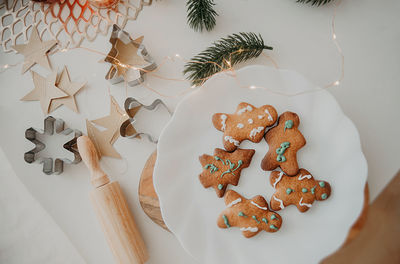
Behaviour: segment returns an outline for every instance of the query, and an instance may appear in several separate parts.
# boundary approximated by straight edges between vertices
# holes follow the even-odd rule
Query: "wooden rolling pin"
[[[92,202],[98,218],[101,223],[104,233],[117,263],[124,264],[144,264],[148,259],[148,253],[140,233],[129,210],[128,206],[118,182],[111,182],[105,173],[101,169],[99,165],[98,155],[95,147],[90,139],[86,136],[82,136],[77,139],[78,149],[83,161],[89,169],[91,174],[91,182],[95,189],[90,194],[90,198]]]

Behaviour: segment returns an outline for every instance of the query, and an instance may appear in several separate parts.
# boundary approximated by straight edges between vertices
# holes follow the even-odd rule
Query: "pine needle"
[[[311,3],[314,7],[314,5],[321,6],[319,5],[324,5],[332,1],[333,0],[297,0],[297,2],[302,3]]]
[[[266,49],[272,50],[273,48],[265,45],[261,36],[254,33],[243,33],[230,35],[216,42],[205,50],[197,55],[189,62],[185,65],[183,73],[188,76],[186,78],[191,81],[192,85],[200,86],[209,78],[213,75],[223,70],[228,69],[241,62],[257,57]]]
[[[188,0],[186,5],[187,7],[187,20],[190,27],[196,31],[203,31],[205,28],[208,32],[212,30],[216,24],[216,16],[218,16],[217,12],[214,9],[214,5],[215,5],[213,0]]]

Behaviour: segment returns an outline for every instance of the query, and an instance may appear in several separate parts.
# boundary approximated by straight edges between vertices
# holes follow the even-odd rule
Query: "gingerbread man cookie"
[[[270,176],[270,183],[277,191],[272,195],[270,203],[271,209],[277,211],[283,209],[289,205],[296,205],[300,212],[305,212],[310,209],[315,200],[321,201],[325,200],[330,196],[331,190],[330,184],[328,182],[315,180],[311,174],[306,169],[300,169],[298,174],[293,177],[285,175],[283,172],[273,171]]]
[[[274,107],[267,105],[262,106],[258,108],[248,103],[243,102],[238,105],[236,112],[233,114],[217,113],[213,115],[212,120],[214,127],[223,132],[224,132],[223,141],[224,148],[228,151],[234,151],[240,144],[244,140],[249,140],[256,143],[260,142],[264,135],[266,127],[272,126],[277,121],[277,113]]]
[[[279,118],[277,126],[271,129],[266,133],[265,138],[269,146],[269,150],[263,159],[261,164],[261,168],[266,171],[270,171],[275,169],[279,166],[286,174],[292,176],[297,174],[299,170],[297,159],[297,151],[307,143],[304,137],[298,129],[300,122],[298,115],[292,112],[284,112]]]
[[[205,188],[213,187],[216,192],[218,197],[223,197],[228,184],[236,186],[238,184],[240,176],[242,169],[247,168],[250,164],[252,158],[256,150],[250,149],[238,149],[231,153],[230,153],[218,148],[214,150],[214,155],[212,156],[205,154],[199,157],[199,161],[203,167],[203,172],[199,176],[200,181]]]
[[[239,227],[245,237],[248,238],[255,236],[262,230],[269,232],[275,232],[279,230],[282,224],[282,219],[280,215],[269,210],[267,201],[260,195],[256,196],[251,199],[246,199],[233,190],[229,190],[224,198],[227,208],[218,216],[217,224],[220,228]]]

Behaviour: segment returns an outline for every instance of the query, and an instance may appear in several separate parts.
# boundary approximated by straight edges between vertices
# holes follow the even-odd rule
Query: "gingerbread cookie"
[[[233,190],[228,190],[224,199],[227,207],[218,218],[217,225],[221,228],[227,228],[235,226],[239,227],[245,237],[249,238],[254,236],[262,230],[269,232],[275,232],[279,230],[282,224],[282,219],[280,215],[268,209],[268,204],[262,196],[258,195],[249,200],[243,197]]]
[[[326,199],[330,196],[331,190],[330,184],[328,182],[315,180],[311,174],[306,169],[300,169],[298,174],[293,177],[285,175],[283,172],[273,171],[270,176],[270,183],[276,190],[276,191],[271,198],[270,204],[272,209],[277,211],[283,209],[289,205],[296,205],[300,212],[306,212],[312,205],[315,200],[321,201]]]
[[[266,127],[272,126],[277,121],[277,113],[274,107],[267,105],[262,106],[258,108],[250,104],[242,102],[238,106],[236,112],[233,114],[217,113],[213,115],[212,120],[214,127],[223,132],[224,132],[223,141],[224,148],[228,151],[234,151],[240,144],[244,140],[249,140],[256,143],[260,142],[265,132]]]
[[[228,184],[236,186],[238,183],[242,169],[247,168],[250,164],[252,158],[256,150],[250,149],[238,149],[231,153],[230,153],[218,148],[214,150],[214,155],[212,156],[205,154],[199,157],[199,161],[203,167],[203,172],[199,176],[200,181],[205,188],[213,187],[216,192],[218,197],[223,197]]]
[[[300,122],[298,115],[292,112],[284,112],[279,118],[277,126],[271,129],[266,133],[265,138],[269,146],[269,150],[263,159],[261,164],[261,168],[266,171],[270,171],[275,169],[279,166],[286,174],[292,176],[297,174],[299,169],[297,158],[297,151],[307,143],[304,137],[298,129]]]

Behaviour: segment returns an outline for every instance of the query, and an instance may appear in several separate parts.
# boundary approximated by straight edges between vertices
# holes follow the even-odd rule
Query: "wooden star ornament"
[[[59,98],[67,97],[68,95],[60,89],[56,87],[57,71],[54,71],[46,77],[43,77],[37,73],[32,71],[32,77],[34,84],[34,89],[22,98],[21,97],[21,101],[40,101],[41,107],[44,114],[48,114],[50,105],[52,100]]]
[[[67,96],[65,97],[52,99],[49,111],[50,113],[62,105],[64,105],[71,109],[73,111],[77,113],[79,112],[76,104],[75,95],[78,91],[82,89],[86,83],[80,82],[71,82],[69,74],[67,67],[64,67],[63,71],[62,71],[57,80],[57,87],[67,94]]]
[[[95,146],[97,150],[99,157],[106,156],[121,159],[120,155],[111,144],[111,139],[113,136],[113,131],[111,130],[107,130],[101,131],[96,128],[89,120],[86,120],[87,133],[89,137]]]
[[[37,27],[33,27],[31,35],[27,44],[18,44],[11,47],[18,52],[17,53],[24,55],[24,63],[22,69],[22,73],[24,73],[30,69],[33,65],[38,64],[46,68],[51,70],[51,69],[47,55],[48,52],[57,45],[57,41],[53,40],[46,41],[42,41],[39,34]]]
[[[123,122],[124,123],[127,119],[128,121],[129,117],[126,112],[122,109],[121,109],[119,105],[113,96],[110,96],[110,114],[107,116],[94,120],[92,120],[92,122],[105,128],[112,131],[113,133],[110,143],[113,145],[120,135],[120,128]],[[129,112],[134,115],[133,116],[136,114],[140,107],[138,107]],[[136,131],[133,126],[130,126],[130,133],[134,134],[137,132]]]

